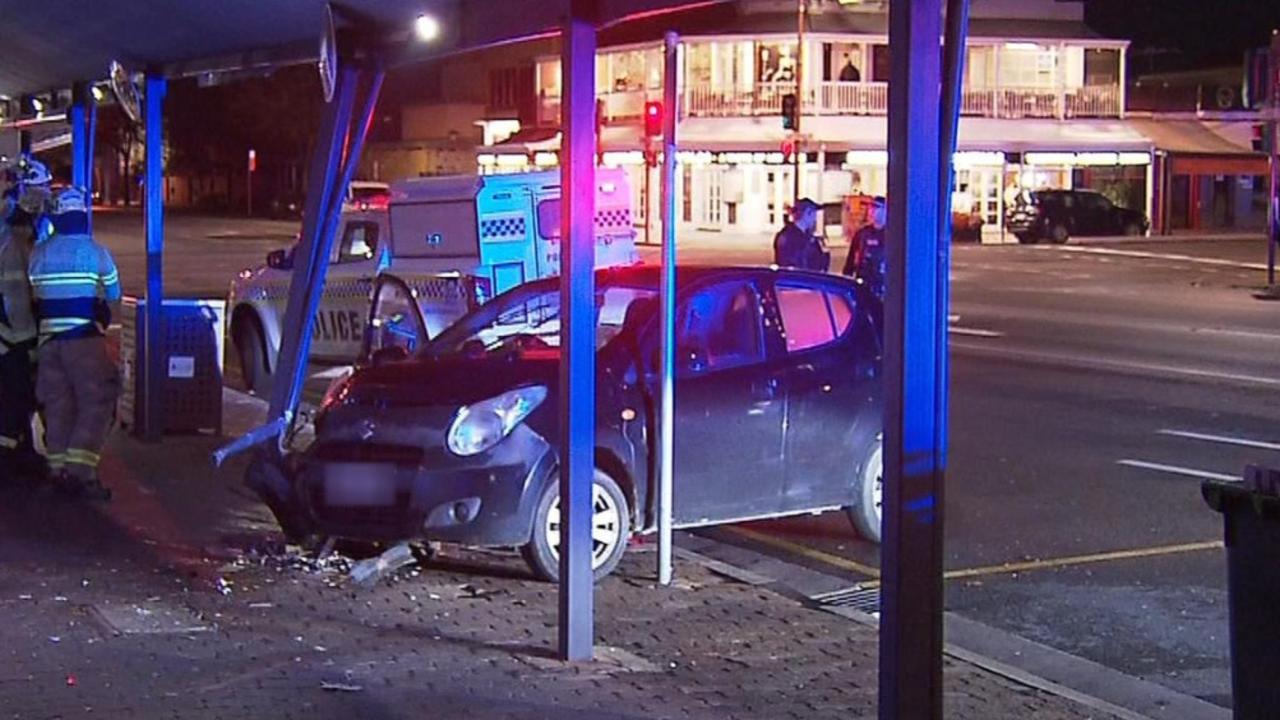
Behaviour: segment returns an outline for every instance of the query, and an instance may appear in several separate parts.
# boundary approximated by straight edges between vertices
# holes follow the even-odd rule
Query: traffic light
[[[797,95],[790,93],[782,96],[782,114],[783,130],[795,131],[798,127],[798,117],[799,113],[798,100]]]
[[[647,101],[644,107],[644,133],[646,137],[657,137],[663,135],[663,126],[664,112],[663,103],[659,101]]]

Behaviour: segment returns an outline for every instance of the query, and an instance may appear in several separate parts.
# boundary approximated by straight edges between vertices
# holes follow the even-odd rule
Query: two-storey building
[[[662,98],[662,36],[667,29],[679,32],[677,216],[687,229],[759,234],[778,228],[793,197],[797,171],[802,195],[836,204],[846,193],[885,193],[889,53],[886,2],[809,0],[802,31],[796,0],[740,0],[633,23],[604,32],[596,68],[604,164],[628,168],[643,217],[656,217],[657,173],[645,165],[641,114],[646,102]],[[1057,0],[973,0],[956,160],[956,209],[974,212],[983,219],[983,241],[1002,242],[1005,204],[1022,188],[1096,187],[1122,204],[1150,211],[1152,141],[1124,120],[1127,41],[1100,38],[1084,24],[1082,3]],[[561,75],[557,56],[537,59],[535,78],[538,112],[535,124],[504,143],[480,149],[477,160],[483,173],[557,165]],[[792,138],[780,119],[784,95],[796,94],[802,110],[799,164],[786,154]]]

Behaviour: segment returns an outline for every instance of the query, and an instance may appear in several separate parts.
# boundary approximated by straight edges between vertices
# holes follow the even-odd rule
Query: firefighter
[[[118,372],[108,353],[106,335],[112,307],[122,299],[117,269],[110,253],[89,236],[87,194],[79,187],[69,187],[60,192],[52,203],[50,217],[54,235],[33,250],[29,268],[39,324],[37,396],[43,408],[45,420],[45,442],[54,486],[69,494],[97,501],[109,501],[111,494],[98,478],[99,456],[110,428],[119,389]]]
[[[44,459],[35,451],[31,427],[36,408],[34,363],[36,351],[37,329],[28,274],[29,258],[36,240],[36,225],[47,201],[50,177],[44,165],[25,157],[9,172],[10,182],[0,201],[0,482],[39,480],[45,471]]]

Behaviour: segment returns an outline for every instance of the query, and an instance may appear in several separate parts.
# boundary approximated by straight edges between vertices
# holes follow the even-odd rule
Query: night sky
[[[1280,27],[1280,0],[1086,0],[1086,17],[1090,26],[1104,35],[1132,39],[1134,43],[1129,63],[1136,71],[1192,69],[1243,63],[1243,53],[1247,48],[1267,46],[1272,28]],[[1144,48],[1166,51],[1148,56],[1141,55]]]

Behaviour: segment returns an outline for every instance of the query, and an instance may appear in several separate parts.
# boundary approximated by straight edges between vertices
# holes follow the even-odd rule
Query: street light
[[[424,13],[418,15],[415,20],[414,25],[415,34],[420,42],[430,42],[436,39],[440,33],[440,25],[438,20],[432,16]]]

